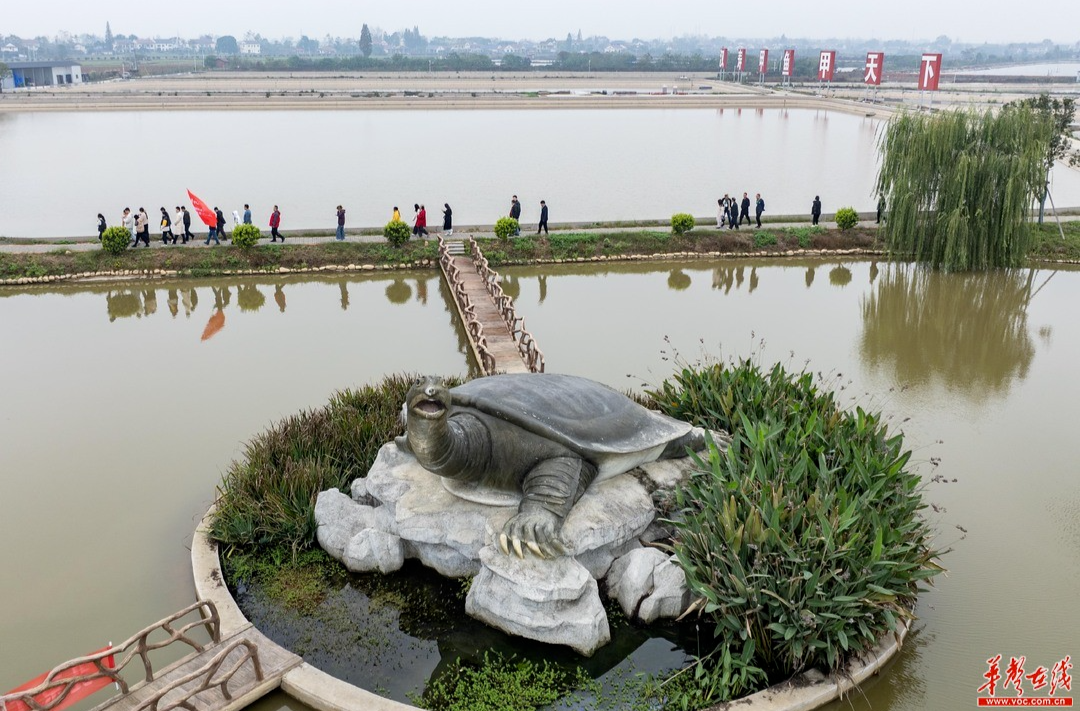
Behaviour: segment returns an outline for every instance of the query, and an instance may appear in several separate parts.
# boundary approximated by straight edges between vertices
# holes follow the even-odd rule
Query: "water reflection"
[[[692,283],[691,277],[680,269],[673,269],[669,274],[667,281],[668,287],[673,290],[679,291],[684,290],[690,287]]]
[[[871,367],[892,370],[896,379],[905,384],[927,383],[935,379],[943,380],[946,386],[978,399],[985,392],[1005,393],[1015,379],[1027,377],[1035,351],[1028,329],[1026,310],[1030,302],[1036,271],[997,271],[988,273],[946,274],[906,265],[890,265],[884,269],[874,289],[862,301],[863,331],[859,347],[864,362]]]
[[[830,270],[829,277],[830,284],[841,287],[847,286],[852,281],[852,274],[851,270],[843,266],[838,266]]]
[[[150,317],[158,311],[158,291],[162,292],[171,317],[177,318],[182,308],[185,317],[189,318],[198,310],[200,289],[205,293],[209,290],[214,310],[224,312],[231,309],[234,297],[240,311],[249,313],[258,312],[267,304],[267,298],[264,289],[271,285],[250,279],[231,282],[217,280],[208,286],[198,288],[173,285],[155,288],[108,287],[104,290],[107,314],[110,322],[120,319]],[[390,304],[405,304],[415,295],[416,301],[425,306],[428,302],[429,280],[440,278],[435,271],[416,277],[396,277],[386,286],[385,295]],[[349,286],[362,283],[363,279],[341,278],[318,281],[336,286],[338,290],[338,300],[341,310],[347,311],[350,305]],[[295,280],[273,283],[273,300],[280,313],[285,313],[287,306],[286,290]]]

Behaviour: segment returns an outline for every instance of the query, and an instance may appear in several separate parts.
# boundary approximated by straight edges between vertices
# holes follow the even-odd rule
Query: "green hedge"
[[[392,245],[396,247],[403,245],[409,240],[411,232],[409,226],[404,222],[400,220],[392,220],[384,226],[383,234],[385,239]]]
[[[693,216],[687,213],[676,213],[671,217],[672,234],[681,235],[694,229],[695,223]]]
[[[131,243],[132,237],[131,233],[125,228],[121,226],[113,226],[108,228],[103,232],[101,240],[103,249],[110,254],[118,255],[126,251],[129,247]]]

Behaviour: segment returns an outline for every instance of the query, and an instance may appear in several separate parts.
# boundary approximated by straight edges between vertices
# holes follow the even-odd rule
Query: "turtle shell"
[[[535,434],[560,443],[583,456],[597,456],[643,452],[681,437],[693,429],[690,424],[647,409],[610,387],[582,377],[562,374],[528,374],[496,375],[475,379],[450,390],[453,404],[472,408],[507,421]]]

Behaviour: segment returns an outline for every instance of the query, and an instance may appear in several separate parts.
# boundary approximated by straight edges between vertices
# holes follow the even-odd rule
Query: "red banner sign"
[[[768,65],[768,57],[769,49],[761,49],[759,52],[759,74],[766,74]]]
[[[866,56],[864,75],[864,84],[869,85],[879,86],[881,83],[884,59],[884,53],[878,52],[868,52]]]
[[[822,81],[831,81],[834,77],[836,58],[836,51],[821,51],[819,58],[818,79]]]
[[[794,73],[794,69],[795,49],[785,49],[782,58],[781,73],[783,77],[792,77]]]
[[[728,60],[728,49],[725,47],[721,48],[720,59],[719,67],[720,71],[725,71],[727,66]]]
[[[942,54],[932,54],[928,53],[922,55],[920,66],[918,85],[919,90],[937,91],[940,77],[942,58]]]
[[[67,668],[55,674],[52,678],[53,682],[78,679],[85,676],[90,678],[72,682],[66,696],[53,710],[58,711],[75,703],[112,684],[113,680],[106,676],[93,677],[99,670],[93,662],[85,662]],[[68,686],[62,684],[51,687],[34,695],[33,700],[40,706],[48,705],[63,695]],[[7,694],[14,694],[36,688],[48,679],[51,672],[42,675],[12,690]],[[21,700],[7,702],[6,707],[8,711],[30,711],[30,705]],[[102,659],[102,666],[115,670],[115,656],[110,654]],[[110,645],[87,656],[92,656],[112,649]]]
[[[746,49],[744,48],[740,48],[737,50],[736,65],[735,70],[740,73],[745,71]]]

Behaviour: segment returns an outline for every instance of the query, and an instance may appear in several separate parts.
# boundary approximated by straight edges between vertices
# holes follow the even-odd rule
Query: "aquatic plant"
[[[834,672],[852,655],[872,646],[902,620],[911,618],[919,588],[942,571],[927,522],[921,517],[920,477],[909,469],[902,435],[891,435],[878,413],[842,410],[833,393],[818,386],[811,372],[789,373],[779,363],[768,370],[747,359],[727,365],[716,363],[683,369],[650,394],[664,413],[708,428],[729,430],[733,440],[725,453],[712,446],[685,488],[678,492],[674,551],[696,599],[694,609],[713,623],[718,645],[697,660],[693,674],[684,673],[669,691],[684,696],[692,707],[728,700],[760,687],[767,677],[785,678],[811,666]]]

